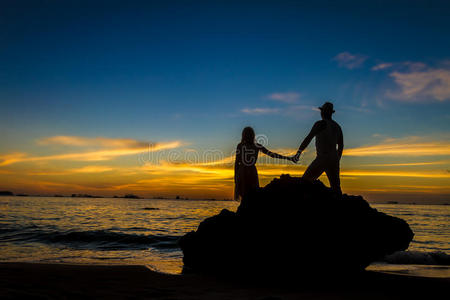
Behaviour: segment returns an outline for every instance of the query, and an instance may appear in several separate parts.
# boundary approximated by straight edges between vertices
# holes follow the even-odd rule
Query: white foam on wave
[[[367,271],[371,271],[387,273],[399,275],[418,276],[422,277],[435,278],[450,278],[450,266],[434,265],[400,264],[374,263],[366,268]]]

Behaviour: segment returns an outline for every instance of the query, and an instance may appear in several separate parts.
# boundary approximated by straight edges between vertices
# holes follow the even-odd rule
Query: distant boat
[[[387,201],[387,204],[398,204],[398,202],[396,201]]]
[[[8,191],[0,191],[0,196],[14,196],[14,194],[12,192]]]

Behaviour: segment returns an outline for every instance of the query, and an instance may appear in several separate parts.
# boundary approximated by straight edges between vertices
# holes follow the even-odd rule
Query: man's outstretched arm
[[[296,160],[297,158],[297,161],[300,155],[307,147],[311,141],[320,131],[324,129],[324,125],[323,122],[319,121],[313,125],[313,126],[310,132],[305,138],[301,144],[295,156]]]

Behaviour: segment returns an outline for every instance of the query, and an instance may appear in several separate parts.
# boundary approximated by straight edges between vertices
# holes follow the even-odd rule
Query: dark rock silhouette
[[[185,270],[224,274],[256,274],[260,276],[291,273],[303,274],[322,273],[324,269],[330,271],[354,273],[363,270],[371,263],[393,252],[407,249],[413,237],[413,233],[404,220],[384,214],[372,208],[361,196],[337,195],[319,181],[312,183],[283,174],[280,179],[275,179],[265,187],[257,189],[244,197],[236,213],[225,209],[218,215],[205,219],[199,226],[197,231],[188,233],[178,241],[183,253]]]

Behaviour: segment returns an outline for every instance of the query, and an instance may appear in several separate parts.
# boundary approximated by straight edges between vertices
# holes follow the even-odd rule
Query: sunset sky
[[[0,110],[0,190],[43,195],[82,193],[108,196],[132,193],[145,197],[178,195],[196,198],[231,198],[233,193],[233,154],[244,126],[253,126],[260,141],[271,150],[292,155],[320,115],[316,107],[329,100],[335,104],[334,118],[343,128],[345,148],[341,164],[342,189],[344,193],[363,195],[371,201],[450,202],[450,5],[447,1],[95,1],[2,1],[0,5]],[[261,157],[258,167],[261,186],[285,172],[299,177],[315,156],[313,141],[298,164]]]

